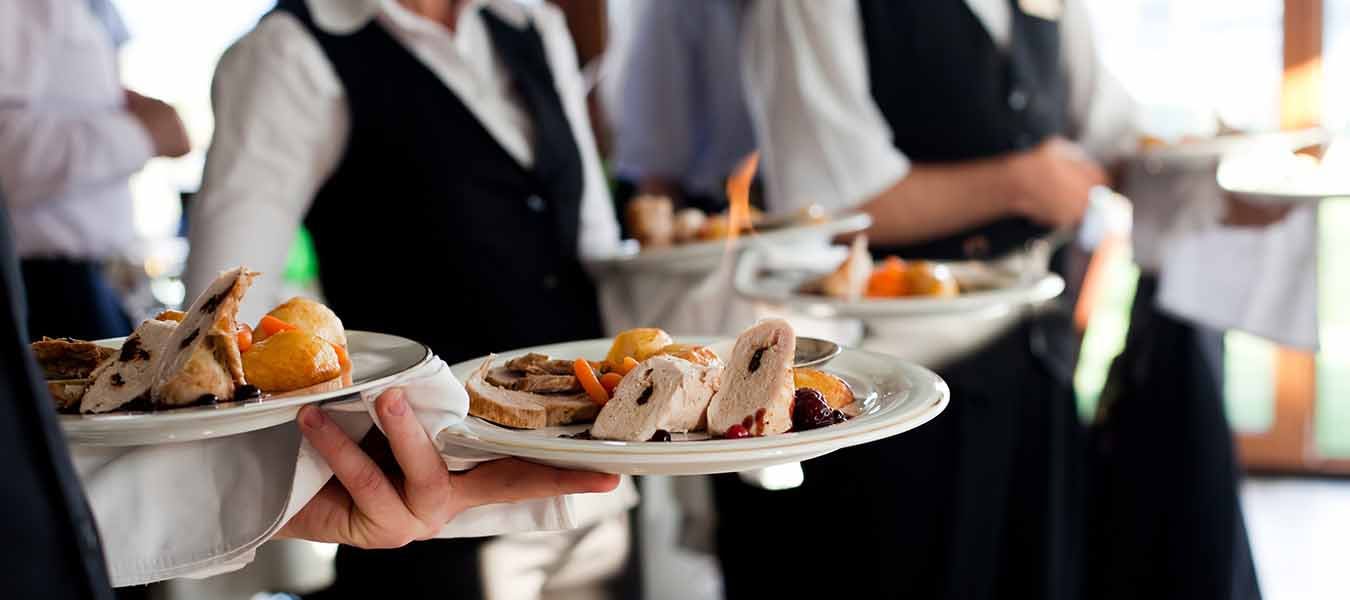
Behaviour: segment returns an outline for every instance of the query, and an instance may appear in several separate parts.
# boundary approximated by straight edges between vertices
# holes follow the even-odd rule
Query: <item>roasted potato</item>
[[[916,296],[941,297],[950,297],[958,295],[959,287],[949,268],[943,265],[926,261],[916,261],[910,263],[905,273],[908,294]]]
[[[622,332],[615,337],[606,358],[606,363],[612,368],[617,368],[622,365],[624,357],[630,356],[639,362],[659,353],[664,348],[672,344],[674,340],[664,331],[657,328],[638,328]]]
[[[181,322],[186,314],[181,311],[170,309],[168,309],[161,312],[154,317],[154,320],[161,321]]]
[[[662,348],[659,352],[659,354],[672,356],[686,360],[693,363],[705,366],[710,366],[721,363],[721,361],[717,354],[707,347],[693,344],[671,344]]]
[[[335,378],[342,372],[337,351],[331,342],[309,331],[291,330],[276,333],[253,345],[241,355],[246,380],[265,392],[280,393],[310,386]]]
[[[345,348],[347,344],[344,327],[341,321],[333,311],[323,304],[308,298],[295,297],[273,309],[268,315],[290,324],[301,330],[310,332],[325,340]],[[260,328],[254,328],[254,343],[267,339],[268,333]]]
[[[794,384],[795,388],[810,388],[820,392],[832,409],[838,409],[854,402],[855,398],[850,386],[842,379],[832,374],[812,368],[795,368],[793,372]]]

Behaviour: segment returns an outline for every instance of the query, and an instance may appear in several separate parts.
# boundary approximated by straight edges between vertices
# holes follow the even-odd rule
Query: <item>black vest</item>
[[[303,0],[283,0],[277,8],[294,14],[314,36],[335,69],[347,95],[351,123],[350,135],[341,163],[320,190],[305,220],[314,241],[325,298],[349,328],[398,334],[427,343],[440,357],[451,363],[487,353],[552,342],[599,337],[602,333],[595,291],[576,256],[583,177],[580,156],[570,132],[551,128],[568,128],[540,37],[532,26],[517,30],[486,10],[482,12],[499,58],[509,67],[519,90],[544,91],[526,103],[534,120],[536,165],[528,170],[512,157],[438,77],[373,20],[353,33],[335,36],[316,27]]]
[[[0,197],[0,342],[0,472],[4,472],[4,483],[0,485],[0,558],[5,566],[0,571],[0,597],[51,600],[113,598],[95,524],[75,474],[55,412],[27,344],[26,314],[19,272],[3,202]]]
[[[1067,90],[1060,64],[1058,24],[1023,13],[1016,0],[1010,0],[1013,22],[1011,46],[1002,52],[964,0],[859,0],[872,96],[894,132],[894,145],[915,163],[960,161],[990,157],[1033,147],[1047,137],[1066,131]],[[898,254],[903,257],[953,259],[994,256],[1021,248],[1028,240],[1048,232],[1024,218],[1009,218],[941,239],[911,246],[875,249],[880,254]]]

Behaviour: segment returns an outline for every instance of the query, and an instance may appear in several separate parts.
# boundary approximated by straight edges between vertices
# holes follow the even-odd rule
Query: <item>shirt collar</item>
[[[396,0],[306,0],[316,25],[326,32],[339,35],[351,33],[361,28],[377,16],[383,14],[401,26],[415,27],[427,23],[425,19],[407,9]],[[521,28],[529,21],[526,7],[516,0],[471,0],[464,9],[463,16],[467,16],[484,7],[491,7],[496,15]]]

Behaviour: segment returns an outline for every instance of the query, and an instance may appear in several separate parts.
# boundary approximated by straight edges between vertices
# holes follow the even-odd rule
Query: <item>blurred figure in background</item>
[[[285,0],[221,58],[213,84],[216,132],[208,155],[201,192],[191,206],[188,293],[195,296],[221,269],[242,263],[263,272],[241,309],[241,318],[255,319],[276,302],[286,254],[302,221],[313,236],[323,297],[349,328],[402,335],[426,343],[448,364],[511,348],[602,336],[594,284],[581,267],[580,256],[618,245],[618,227],[590,127],[575,49],[562,14],[551,4],[496,0],[315,1]],[[486,539],[429,540],[395,550],[367,551],[341,547],[332,597],[536,599],[561,590],[601,597],[629,556],[627,511],[637,500],[627,480],[615,494],[572,499],[580,519],[577,530]]]
[[[35,339],[44,336],[98,339],[125,335],[131,331],[119,297],[101,275],[106,260],[119,255],[134,238],[133,208],[127,179],[154,156],[178,157],[188,153],[190,143],[177,113],[167,103],[123,89],[118,77],[116,47],[127,35],[110,0],[16,0],[0,4],[0,177],[4,182],[29,306],[28,331]]]
[[[1131,102],[1098,64],[1082,2],[983,0],[929,2],[787,0],[753,3],[746,14],[746,88],[762,155],[770,212],[787,213],[817,201],[832,209],[859,207],[875,220],[867,234],[876,254],[931,260],[993,259],[1019,256],[1034,269],[1045,269],[1044,256],[1025,253],[1029,243],[1059,230],[1071,233],[1088,206],[1091,189],[1108,181],[1100,161],[1131,145]],[[1078,342],[1065,306],[1051,305],[946,323],[941,328],[952,343],[941,353],[917,357],[933,340],[900,336],[883,349],[918,359],[942,374],[952,388],[952,403],[936,420],[907,434],[804,462],[805,484],[794,490],[770,492],[753,489],[734,477],[718,478],[719,546],[729,598],[816,595],[865,598],[1075,598],[1079,596],[1082,437],[1071,386]],[[746,530],[747,522],[785,525]]]
[[[612,101],[615,122],[615,169],[620,182],[618,194],[620,204],[635,194],[669,195],[677,208],[692,207],[711,214],[726,210],[725,181],[737,162],[754,149],[754,137],[742,91],[743,84],[739,57],[741,0],[708,0],[696,2],[645,0],[636,6],[637,15],[626,51],[620,62],[618,97]]]

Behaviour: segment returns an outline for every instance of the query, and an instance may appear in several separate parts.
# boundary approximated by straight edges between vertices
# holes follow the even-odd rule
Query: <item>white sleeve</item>
[[[589,117],[585,86],[576,58],[574,44],[561,11],[551,4],[543,3],[534,8],[534,16],[546,48],[556,86],[581,156],[584,176],[578,247],[581,256],[590,256],[610,253],[619,246],[620,236],[607,179],[602,166]]]
[[[1061,22],[1061,45],[1062,63],[1067,76],[1071,135],[1094,156],[1103,161],[1113,161],[1133,153],[1138,144],[1137,104],[1117,77],[1104,65],[1094,40],[1094,34],[1086,3],[1081,0],[1067,0]]]
[[[200,293],[221,270],[242,264],[262,273],[242,305],[240,317],[249,323],[279,302],[285,262],[296,232],[320,185],[333,172],[344,149],[350,125],[345,96],[335,71],[312,36],[291,15],[276,13],[265,17],[258,27],[229,49],[219,63],[211,86],[216,129],[206,161],[201,191],[191,202],[189,217],[190,254],[186,279],[190,299]]]
[[[748,103],[758,142],[771,211],[789,211],[814,203],[834,209],[859,205],[906,177],[911,164],[894,146],[891,129],[870,94],[866,54],[857,3],[852,0],[784,0],[751,4],[745,19],[744,74]]]
[[[73,16],[70,10],[84,10],[78,3],[43,0],[0,1],[0,176],[10,207],[24,207],[62,195],[69,189],[85,186],[98,186],[123,180],[137,171],[155,154],[148,132],[130,113],[120,109],[73,113],[53,109],[49,104],[58,99],[42,97],[48,78],[64,76],[49,63],[52,47]]]

